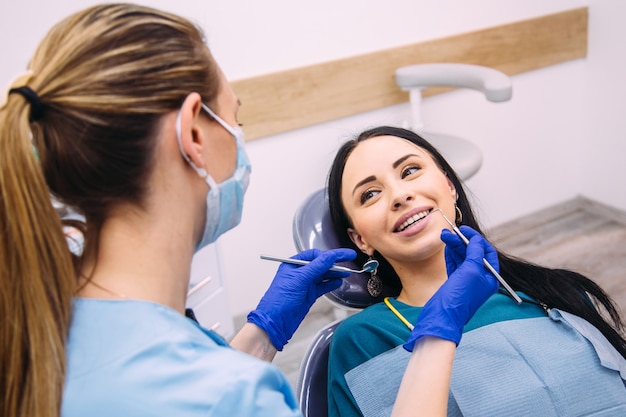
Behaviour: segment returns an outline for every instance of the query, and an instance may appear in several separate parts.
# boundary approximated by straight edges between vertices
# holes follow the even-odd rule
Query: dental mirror
[[[379,267],[379,262],[374,259],[369,259],[363,266],[362,270],[357,270],[342,266],[338,265],[334,265],[329,269],[330,271],[347,272],[357,273],[359,274],[363,273],[367,273],[375,271]],[[275,257],[266,255],[260,255],[261,259],[274,261],[288,263],[296,265],[306,265],[312,261],[301,260],[288,258]]]

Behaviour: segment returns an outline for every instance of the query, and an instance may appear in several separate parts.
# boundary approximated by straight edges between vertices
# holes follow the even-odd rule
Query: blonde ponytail
[[[202,32],[188,20],[159,10],[131,4],[103,4],[84,9],[56,24],[39,45],[29,65],[34,75],[17,83],[5,106],[0,105],[0,271],[0,417],[59,416],[66,365],[66,342],[70,329],[72,298],[76,290],[80,260],[74,265],[59,219],[51,203],[51,196],[85,217],[83,256],[96,261],[100,229],[113,211],[121,205],[142,206],[148,193],[148,180],[153,169],[158,129],[163,115],[176,110],[190,92],[197,91],[208,104],[215,100],[220,88],[219,70],[205,44]],[[35,146],[39,158],[32,153]]]
[[[71,298],[75,291],[76,281],[71,257],[61,229],[61,223],[51,203],[49,192],[31,144],[31,133],[29,125],[30,105],[22,96],[12,94],[5,109],[0,111],[0,228],[2,235],[0,243],[0,359],[0,416],[59,416],[65,372],[65,344],[70,322]]]

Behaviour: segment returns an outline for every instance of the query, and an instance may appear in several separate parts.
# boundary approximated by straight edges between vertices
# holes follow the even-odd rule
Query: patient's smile
[[[420,212],[412,216],[405,221],[398,227],[393,231],[395,232],[401,232],[405,230],[410,226],[418,222],[427,216],[431,211],[432,210],[427,210]]]

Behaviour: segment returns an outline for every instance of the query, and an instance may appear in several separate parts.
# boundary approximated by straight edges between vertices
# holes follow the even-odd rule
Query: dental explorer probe
[[[514,291],[509,285],[485,258],[483,258],[483,262],[485,266],[496,278],[505,289],[512,297],[518,304],[522,304],[522,300]],[[449,220],[441,208],[436,208],[432,211],[439,211],[445,220],[450,226],[453,230],[462,240],[467,246],[469,242],[466,236],[464,236],[457,226]]]

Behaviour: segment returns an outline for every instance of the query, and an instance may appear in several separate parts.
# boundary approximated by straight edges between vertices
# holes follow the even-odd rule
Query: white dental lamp
[[[440,151],[457,173],[461,179],[466,180],[478,171],[482,163],[482,153],[478,147],[470,141],[451,135],[425,130],[421,113],[422,89],[431,86],[469,88],[483,92],[488,100],[494,102],[501,102],[509,100],[512,94],[512,87],[510,78],[502,72],[492,68],[476,65],[453,63],[428,63],[401,67],[396,70],[395,75],[397,85],[403,90],[409,92],[412,119],[409,128],[422,135]]]

